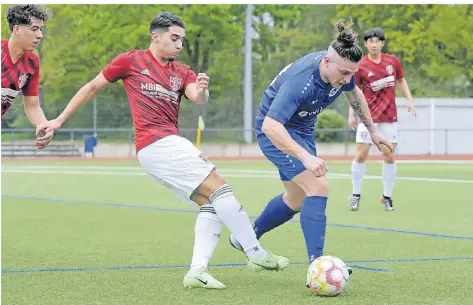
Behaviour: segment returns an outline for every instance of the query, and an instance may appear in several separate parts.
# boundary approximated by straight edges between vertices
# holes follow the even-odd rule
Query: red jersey
[[[113,83],[122,78],[129,101],[135,132],[135,142],[136,152],[159,139],[172,135],[180,135],[178,128],[178,115],[181,99],[185,92],[187,85],[196,82],[196,74],[187,66],[174,61],[164,67],[156,60],[149,50],[133,50],[127,53],[122,53],[112,60],[102,71],[107,81]]]
[[[372,61],[366,56],[362,58],[359,65],[359,69],[356,75],[356,82],[358,86],[364,94],[367,100],[372,118],[375,123],[388,122],[397,122],[398,120],[395,99],[396,81],[404,77],[403,71],[400,61],[395,55],[381,53],[381,62],[377,63]]]
[[[1,80],[2,84],[1,91],[1,104],[2,108],[1,113],[1,118],[10,107],[13,100],[21,90],[24,96],[38,96],[39,88],[39,81],[40,67],[38,58],[33,52],[25,52],[21,58],[13,65],[8,46],[8,40],[1,40]]]

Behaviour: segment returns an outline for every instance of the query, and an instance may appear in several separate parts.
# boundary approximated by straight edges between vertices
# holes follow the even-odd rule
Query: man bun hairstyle
[[[341,57],[356,63],[360,61],[363,55],[362,48],[358,44],[357,34],[351,29],[351,25],[346,25],[344,19],[338,21],[335,25],[337,31],[337,35],[335,40],[330,45]]]

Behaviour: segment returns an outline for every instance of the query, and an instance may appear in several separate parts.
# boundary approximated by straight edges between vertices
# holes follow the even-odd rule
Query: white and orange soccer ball
[[[334,256],[321,256],[312,262],[309,267],[307,273],[307,282],[311,290],[316,294],[320,296],[337,296],[345,290],[349,280],[349,275],[347,267],[342,260]]]

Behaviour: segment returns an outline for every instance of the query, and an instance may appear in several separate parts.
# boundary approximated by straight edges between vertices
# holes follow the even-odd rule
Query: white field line
[[[98,167],[94,166],[82,167],[78,170],[55,170],[58,169],[64,169],[67,167],[61,166],[54,167],[52,166],[38,166],[34,167],[3,168],[1,173],[14,173],[37,174],[55,174],[78,175],[104,175],[127,176],[149,176],[143,171],[138,172],[124,171],[91,171],[86,169],[118,169],[123,170],[124,168],[128,169],[139,170],[141,169],[138,167]],[[261,170],[239,169],[218,169],[218,171],[226,177],[243,178],[259,178],[278,179],[279,177],[276,171],[272,170]],[[418,177],[407,177],[401,176],[396,179],[401,180],[425,182],[461,183],[468,183],[473,184],[473,180],[440,178]],[[329,173],[329,179],[350,179],[352,175],[339,173]],[[381,180],[383,176],[370,175],[366,175],[364,179],[377,180]]]

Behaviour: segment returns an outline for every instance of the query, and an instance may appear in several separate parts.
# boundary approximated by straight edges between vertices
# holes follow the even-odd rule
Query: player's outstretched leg
[[[305,192],[294,183],[290,181],[282,181],[285,187],[286,192],[275,197],[268,203],[263,211],[255,221],[253,226],[257,239],[260,239],[263,234],[270,231],[292,219],[300,210],[300,208],[305,198]],[[234,235],[230,235],[229,240],[230,244],[236,249],[243,251],[243,249],[237,240]]]
[[[294,210],[285,203],[283,199],[283,194],[279,194],[268,203],[263,211],[253,224],[253,228],[255,232],[257,239],[260,239],[263,234],[266,233],[292,219],[299,212],[298,210]],[[234,248],[243,252],[243,248],[236,238],[232,233],[229,238],[229,242]]]
[[[266,270],[281,270],[287,267],[289,263],[288,259],[284,257],[276,255],[262,247],[257,239],[252,227],[251,222],[248,215],[235,197],[230,187],[226,184],[224,180],[216,171],[212,171],[205,181],[195,191],[204,196],[208,196],[210,202],[214,208],[219,219],[226,225],[242,246],[248,258],[247,268],[255,271]]]

